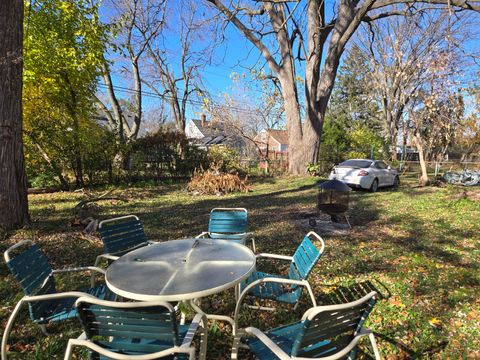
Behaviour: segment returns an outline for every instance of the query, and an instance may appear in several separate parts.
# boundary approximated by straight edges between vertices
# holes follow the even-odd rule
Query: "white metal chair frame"
[[[219,211],[242,211],[248,214],[248,212],[246,208],[224,208],[220,207],[218,208],[214,208],[210,211],[210,215],[212,212]],[[244,233],[240,233],[236,235],[245,235],[246,237],[246,241],[251,240],[252,242],[252,246],[253,252],[256,252],[256,249],[255,240],[252,232],[248,232]],[[211,233],[207,231],[205,231],[195,237],[196,238],[203,238],[207,237],[211,234],[222,235],[221,233]]]
[[[201,328],[201,340],[199,358],[201,360],[206,360],[208,329],[207,330],[208,321],[204,313],[197,313],[194,317],[192,321],[185,337],[181,345],[172,347],[155,353],[138,355],[131,355],[119,354],[108,350],[98,345],[87,339],[84,332],[78,339],[70,339],[68,343],[65,355],[64,360],[70,360],[75,346],[83,346],[110,358],[117,360],[151,360],[180,353],[189,355],[189,360],[195,360],[195,348],[192,344],[193,339],[199,327]],[[132,308],[139,308],[155,306],[162,306],[173,312],[175,311],[173,306],[167,302],[126,302],[112,302],[90,297],[77,298],[76,305],[80,302],[86,302],[98,305],[125,309]]]
[[[239,307],[244,298],[248,295],[248,291],[252,288],[263,283],[272,282],[281,283],[289,285],[298,285],[306,287],[313,305],[313,306],[317,306],[316,301],[311,287],[308,280],[296,280],[272,277],[268,277],[266,278],[260,279],[253,282],[246,287],[238,298],[237,302],[237,306],[235,312],[235,322],[236,324],[237,311],[240,311]],[[280,255],[276,254],[265,253],[261,253],[256,255],[256,259],[263,258],[267,258],[286,261],[294,262],[293,256]],[[319,251],[321,257],[322,256],[325,248],[325,244],[323,239],[319,235],[313,231],[310,231],[306,236],[310,238],[311,235],[316,238],[321,244]],[[256,309],[263,310],[272,311],[276,308],[271,307],[248,305],[250,307]],[[298,307],[298,302],[294,305],[294,310]]]
[[[248,327],[244,329],[236,329],[236,333],[234,335],[231,358],[232,360],[236,360],[242,336],[249,334],[255,336],[264,344],[281,360],[311,360],[314,358],[297,357],[291,356],[284,351],[276,344],[262,331],[254,327]],[[368,336],[370,342],[373,350],[374,354],[376,360],[382,360],[375,340],[374,333],[370,330],[362,327],[359,331],[355,332],[352,340],[346,347],[336,354],[314,359],[329,360],[334,360],[339,359],[349,354],[363,337]],[[373,291],[366,295],[360,299],[353,302],[337,305],[316,306],[309,309],[305,312],[301,320],[302,321],[311,320],[317,315],[322,312],[329,311],[341,310],[362,304],[367,301],[376,296],[376,292]],[[236,327],[238,323],[236,320]]]
[[[25,295],[19,300],[8,320],[3,334],[1,346],[1,360],[7,360],[7,351],[6,349],[9,336],[15,320],[23,305],[28,303],[61,298],[84,297],[95,298],[94,296],[78,291],[71,291],[67,292],[41,295]],[[91,283],[92,288],[95,284],[94,271],[104,275],[105,275],[105,271],[97,267],[88,266],[84,267],[61,269],[54,269],[45,280],[41,286],[40,289],[45,285],[50,277],[56,274],[88,271],[92,272]],[[18,243],[8,248],[4,253],[5,262],[10,262],[10,252],[16,249],[27,244],[34,244],[34,242],[30,240],[23,240]],[[49,335],[44,324],[38,326],[44,335]]]

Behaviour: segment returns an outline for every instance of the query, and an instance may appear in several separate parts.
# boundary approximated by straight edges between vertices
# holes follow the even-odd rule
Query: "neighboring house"
[[[280,170],[286,170],[288,166],[288,134],[287,130],[267,129],[263,129],[258,133],[254,139],[260,153],[262,159],[259,164],[260,168],[265,169],[267,172],[269,168]]]
[[[196,144],[201,148],[205,149],[213,145],[225,145],[242,151],[245,147],[245,140],[234,132],[233,129],[227,129],[226,125],[220,121],[207,121],[205,115],[201,115],[201,119],[191,119],[186,126],[185,133],[186,137]]]
[[[288,134],[287,130],[267,129],[262,129],[256,136],[254,140],[261,151],[275,152],[286,153],[288,152]]]

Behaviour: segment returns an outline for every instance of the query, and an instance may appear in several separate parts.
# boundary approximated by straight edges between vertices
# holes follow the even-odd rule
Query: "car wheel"
[[[393,185],[394,188],[398,188],[400,185],[400,180],[398,176],[395,176],[394,180]]]
[[[373,193],[377,191],[378,189],[378,179],[374,179],[371,185],[370,190]]]

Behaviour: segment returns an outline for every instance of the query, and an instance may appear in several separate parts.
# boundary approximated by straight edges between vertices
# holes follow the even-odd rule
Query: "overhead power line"
[[[218,104],[218,103],[213,105],[215,106],[236,111],[251,114],[256,114],[257,112],[253,110],[246,109],[228,105]],[[165,100],[170,100],[174,98],[169,95],[160,95],[156,93],[143,90],[141,92],[143,96]],[[131,94],[136,94],[137,90],[125,87],[116,85],[112,86],[114,90]],[[200,105],[200,106],[204,105],[204,102],[197,100],[187,99],[187,103],[194,105]],[[106,90],[108,88],[104,83],[99,83],[98,85]]]

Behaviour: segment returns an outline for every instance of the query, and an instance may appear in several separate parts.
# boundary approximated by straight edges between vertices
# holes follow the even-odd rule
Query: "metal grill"
[[[330,216],[333,222],[339,222],[340,216],[344,216],[349,226],[350,226],[346,213],[349,208],[350,196],[349,194],[352,189],[341,181],[335,179],[327,181],[318,184],[319,189],[317,201],[317,208]]]

